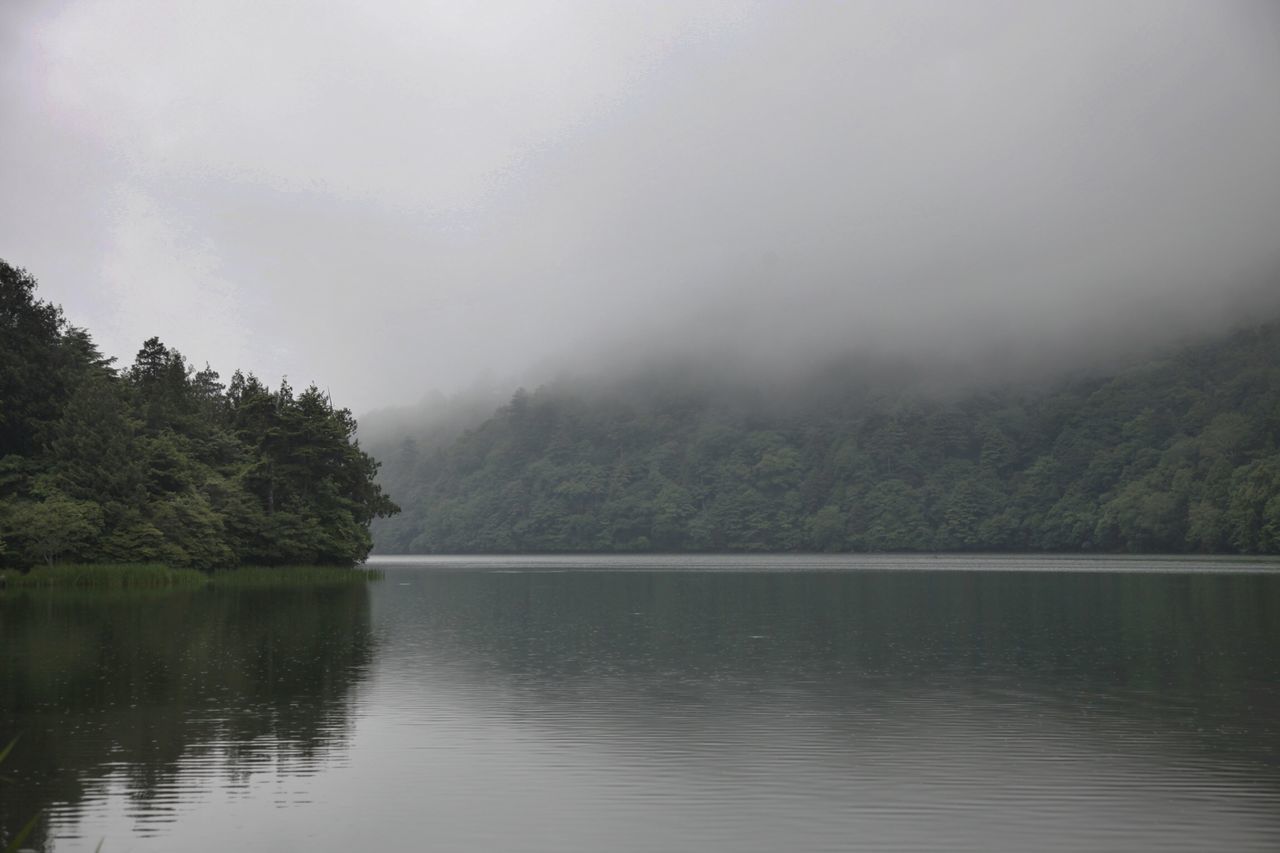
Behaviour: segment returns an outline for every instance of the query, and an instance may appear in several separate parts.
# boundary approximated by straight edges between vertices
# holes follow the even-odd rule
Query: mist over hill
[[[1103,375],[1067,374],[1042,382],[950,383],[916,362],[834,363],[786,385],[723,382],[723,374],[666,366],[610,383],[562,381],[516,394],[486,420],[440,432],[369,444],[382,463],[380,481],[405,509],[401,516],[374,524],[375,549],[380,552],[999,550],[1272,553],[1280,548],[1280,322],[1180,348]]]
[[[1153,0],[1084,4],[999,0],[808,3],[495,1],[475,10],[447,0],[328,1],[301,17],[286,4],[212,4],[195,0],[8,0],[0,5],[0,179],[0,253],[39,270],[45,292],[122,364],[155,329],[212,364],[254,364],[261,375],[318,383],[359,412],[412,403],[434,388],[454,396],[489,374],[505,395],[590,366],[616,377],[660,357],[741,366],[749,376],[804,371],[849,351],[1055,374],[1063,363],[1102,362],[1276,313],[1280,264],[1280,7],[1272,0]]]
[[[862,520],[872,506],[916,506],[924,543],[1049,547],[1039,531],[1080,472],[1058,472],[1034,502],[989,504],[982,518],[1016,515],[1013,532],[970,534],[944,526],[943,504],[972,462],[977,485],[988,422],[1009,406],[1015,457],[985,481],[1014,496],[1065,428],[1037,414],[1053,400],[1158,355],[1280,314],[1280,8],[1271,0],[1149,0],[1088,4],[1028,2],[657,3],[499,0],[475,9],[444,0],[327,3],[300,17],[288,5],[11,0],[0,5],[0,179],[0,252],[39,269],[47,295],[121,365],[157,330],[209,364],[247,364],[365,411],[360,436],[387,462],[383,480],[410,494],[396,547],[508,547],[496,529],[531,547],[895,547],[903,538]],[[1184,532],[1113,537],[1091,516],[1070,539],[1081,547],[1192,547]],[[1151,403],[1178,427],[1142,440],[1155,452],[1206,428],[1177,406]],[[511,391],[532,388],[527,405],[571,445],[557,450],[512,414]],[[914,430],[956,409],[968,437],[930,448]],[[876,449],[882,429],[906,431],[923,462]],[[1148,476],[1139,466],[1083,487],[1095,504],[1128,477]],[[525,466],[541,458],[589,468],[540,481]],[[754,482],[764,457],[795,453],[795,471]],[[732,434],[720,457],[700,437],[724,426]],[[819,511],[843,519],[830,536],[809,529]],[[660,493],[672,499],[667,528],[647,509]],[[552,509],[564,515],[549,534],[528,518]],[[402,436],[415,438],[419,462],[397,462]],[[829,483],[817,476],[847,457],[848,471]],[[860,491],[875,482],[888,489],[879,504]],[[505,488],[511,502],[480,503]],[[649,458],[668,444],[674,461]]]

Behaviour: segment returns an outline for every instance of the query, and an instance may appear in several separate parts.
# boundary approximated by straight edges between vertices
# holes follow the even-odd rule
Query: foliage
[[[280,568],[253,566],[245,566],[234,569],[214,572],[208,580],[213,586],[227,588],[257,588],[310,587],[356,583],[360,584],[383,578],[383,572],[373,569],[350,569],[332,566],[291,566]]]
[[[195,370],[180,353],[153,337],[144,343],[131,367],[118,371],[99,353],[87,331],[68,326],[59,309],[35,298],[36,282],[27,272],[0,262],[0,567],[23,567],[66,560],[125,563],[161,562],[177,567],[211,569],[245,564],[318,564],[348,566],[365,558],[371,546],[370,521],[398,510],[374,480],[377,464],[355,441],[356,422],[348,410],[335,408],[314,384],[297,395],[287,383],[272,391],[251,374],[236,372],[226,387],[213,369]]]
[[[405,499],[407,512],[374,528],[382,552],[712,551],[1063,551],[1280,553],[1280,324],[1273,323],[1101,378],[1073,379],[1051,388],[972,391],[948,397],[864,381],[855,369],[794,396],[788,405],[725,396],[713,385],[692,389],[676,375],[606,393],[559,385],[517,394],[491,418],[433,454],[419,451],[431,443],[414,437],[375,449],[386,462],[379,481]]]
[[[352,583],[363,583],[382,578],[382,572],[375,570],[359,570],[336,566],[244,566],[208,573],[193,569],[175,568],[155,563],[123,564],[119,563],[101,564],[60,563],[55,565],[39,567],[25,573],[0,570],[0,588],[27,589],[45,588],[156,589],[214,586],[228,588],[305,587]]]
[[[159,564],[88,564],[62,563],[38,568],[24,574],[11,573],[0,582],[0,587],[7,585],[16,588],[78,587],[122,589],[156,588],[206,585],[209,581],[209,575],[193,569],[175,569]]]
[[[30,554],[50,565],[59,557],[69,554],[80,554],[86,552],[102,530],[102,510],[95,502],[75,500],[57,492],[46,494],[41,500],[21,500],[12,502],[5,513],[5,526],[14,532],[13,538]]]

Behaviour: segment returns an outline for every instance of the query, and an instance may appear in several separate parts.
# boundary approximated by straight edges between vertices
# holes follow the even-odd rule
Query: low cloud
[[[0,105],[7,125],[1,145],[0,256],[28,267],[77,322],[97,331],[109,353],[129,359],[141,338],[156,333],[198,362],[328,385],[339,402],[361,409],[464,386],[483,373],[520,379],[673,353],[774,365],[808,363],[851,348],[1062,362],[1224,326],[1274,310],[1280,286],[1280,14],[1270,2],[982,3],[490,3],[313,4],[66,0],[58,4],[16,3],[1,13]]]

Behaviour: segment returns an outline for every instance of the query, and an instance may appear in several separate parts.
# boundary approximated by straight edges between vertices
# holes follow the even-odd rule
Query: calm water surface
[[[0,773],[0,829],[8,833],[43,808],[36,849],[127,851],[380,851],[1280,850],[1280,571],[1274,562],[947,558],[599,558],[383,559],[386,578],[365,588],[136,594],[0,594],[0,741],[24,734]]]

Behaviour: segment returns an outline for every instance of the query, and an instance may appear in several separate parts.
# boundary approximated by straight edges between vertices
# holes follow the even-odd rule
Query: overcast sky
[[[1124,337],[1129,329],[1224,324],[1268,286],[1280,293],[1280,3],[1260,2],[770,2],[559,0],[273,2],[269,0],[2,0],[0,25],[0,257],[29,269],[75,323],[89,327],[105,351],[127,362],[150,334],[227,374],[237,365],[299,386],[315,380],[356,412],[464,385],[483,372],[502,378],[575,358],[588,363],[651,346],[749,352],[764,358],[805,358],[854,342],[901,347],[997,341],[1028,347]]]

